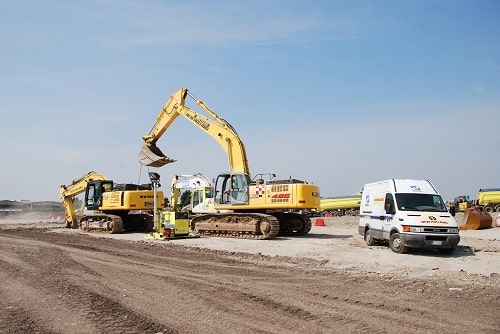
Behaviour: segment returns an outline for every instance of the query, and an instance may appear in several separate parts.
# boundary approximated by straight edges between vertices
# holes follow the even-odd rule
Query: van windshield
[[[399,210],[406,211],[426,211],[443,212],[447,212],[447,208],[445,204],[440,195],[426,194],[400,193],[395,195],[397,205]]]

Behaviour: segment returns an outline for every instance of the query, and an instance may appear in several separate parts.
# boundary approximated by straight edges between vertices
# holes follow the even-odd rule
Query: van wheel
[[[390,236],[389,245],[390,247],[393,252],[397,253],[402,254],[407,252],[407,247],[403,245],[403,243],[399,234],[400,233],[394,233]]]
[[[372,246],[377,244],[377,243],[376,239],[373,238],[372,233],[370,229],[368,229],[365,233],[365,241],[368,246]]]

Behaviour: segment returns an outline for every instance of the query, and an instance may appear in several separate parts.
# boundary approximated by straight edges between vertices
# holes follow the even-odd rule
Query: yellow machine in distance
[[[182,237],[182,238],[190,236],[190,222],[189,220],[190,212],[214,212],[213,205],[213,187],[211,182],[200,173],[192,175],[174,175],[171,184],[171,189],[170,206],[165,208],[159,212],[159,219],[154,232],[150,234],[148,238],[153,239],[169,239]],[[179,205],[179,197],[182,189],[189,189],[191,192],[191,198],[189,208],[181,208]]]
[[[485,211],[489,213],[494,212],[500,212],[500,188],[487,188],[483,189],[479,189],[475,200],[474,201],[474,205],[478,205],[482,207]]]
[[[277,180],[273,178],[266,180],[262,178],[251,179],[245,148],[235,129],[226,121],[211,110],[201,101],[194,98],[186,88],[181,88],[172,95],[159,114],[155,123],[149,134],[143,137],[142,149],[139,155],[139,160],[143,165],[155,167],[159,167],[176,161],[166,156],[155,144],[178,117],[182,116],[217,142],[227,155],[229,162],[229,171],[218,175],[215,181],[214,189],[215,193],[214,202],[214,208],[222,212],[207,213],[195,215],[191,220],[191,229],[198,234],[260,239],[271,239],[276,237],[278,233],[290,235],[303,235],[308,233],[311,228],[310,218],[300,212],[304,210],[319,208],[320,195],[318,186],[296,179]],[[207,115],[195,111],[185,105],[186,96],[191,96]]]
[[[320,199],[320,206],[319,211],[317,214],[321,216],[329,215],[336,216],[358,216],[360,207],[361,197],[361,192],[360,192],[353,195],[345,196],[328,197]]]
[[[151,231],[154,225],[153,214],[155,201],[154,194],[150,184],[143,185],[129,184],[116,184],[105,176],[95,172],[90,172],[73,181],[71,185],[60,185],[60,195],[65,213],[65,219],[67,227],[78,228],[82,230],[91,232],[95,231],[107,233],[119,233],[127,231]],[[86,213],[78,216],[74,206],[75,197],[85,192],[84,206]],[[158,191],[156,200],[158,208],[164,208],[163,192]]]

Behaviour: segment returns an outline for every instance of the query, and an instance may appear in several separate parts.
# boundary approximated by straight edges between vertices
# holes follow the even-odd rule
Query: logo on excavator
[[[270,197],[273,198],[289,198],[290,196],[291,195],[286,193],[282,193],[280,194],[276,194]]]
[[[290,194],[288,193],[278,193],[280,194],[275,194],[271,196],[271,201],[275,203],[280,202],[288,202],[290,198]]]
[[[198,118],[197,115],[191,115],[188,113],[186,113],[186,116],[191,120],[207,131],[209,130],[210,124],[205,120]]]

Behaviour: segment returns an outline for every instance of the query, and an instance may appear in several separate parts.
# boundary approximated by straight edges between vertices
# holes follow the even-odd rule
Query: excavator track
[[[204,214],[195,216],[191,220],[191,229],[194,234],[199,235],[205,235],[209,236],[259,240],[270,239],[274,239],[278,235],[280,228],[279,222],[273,215],[253,213],[219,213],[217,214]]]
[[[279,236],[301,236],[305,235],[311,231],[312,225],[311,221],[309,217],[303,214],[295,213],[276,213],[273,215],[278,219],[280,226]]]
[[[153,215],[145,214],[130,214],[122,216],[123,226],[125,232],[133,232],[131,231],[140,232],[149,232],[153,231],[154,224]]]
[[[124,226],[122,218],[120,216],[107,214],[99,214],[97,215],[87,215],[82,217],[79,222],[79,227],[81,231],[95,233],[108,233],[106,234],[120,233],[124,232]]]

